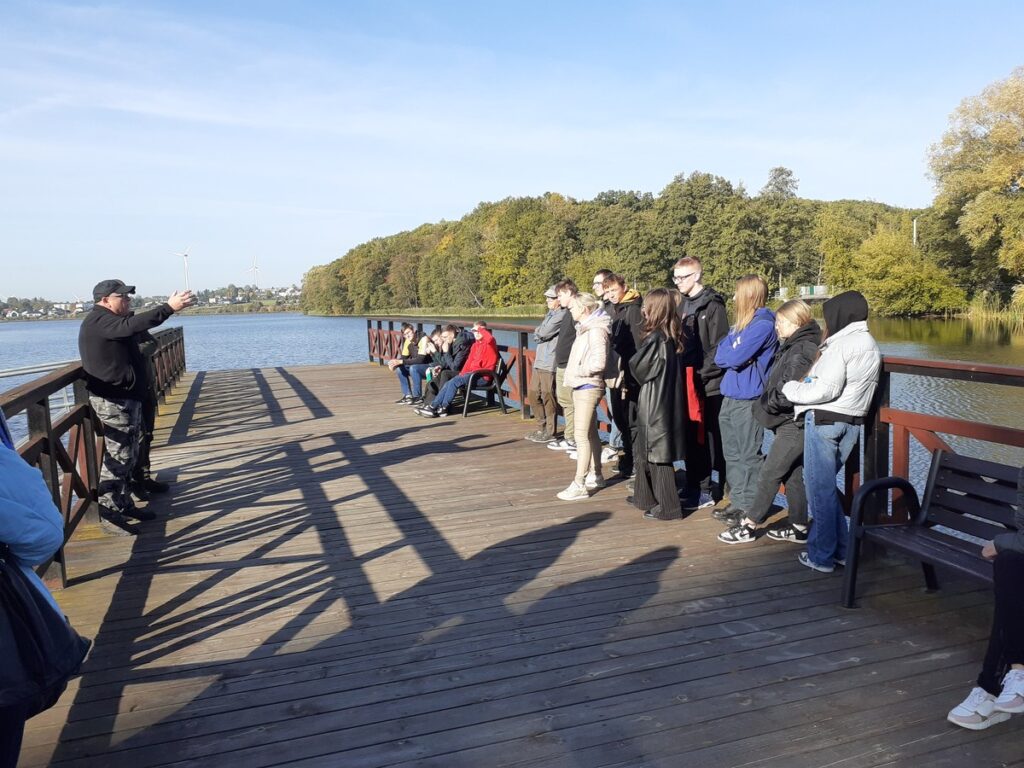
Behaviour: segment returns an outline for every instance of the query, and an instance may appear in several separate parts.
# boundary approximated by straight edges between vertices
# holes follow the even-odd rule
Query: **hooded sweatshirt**
[[[825,302],[823,309],[828,336],[821,347],[820,356],[803,381],[791,381],[782,386],[782,394],[794,404],[796,417],[813,408],[817,415],[816,422],[837,421],[860,423],[871,407],[881,367],[881,354],[867,327],[868,305],[863,295],[855,291],[847,291]]]
[[[473,343],[465,363],[460,373],[465,374],[480,370],[493,370],[497,364],[499,354],[493,335],[486,329],[480,327],[479,331],[481,338]]]
[[[798,328],[786,339],[782,342],[772,362],[768,380],[763,393],[753,407],[754,416],[764,426],[773,430],[793,418],[794,406],[781,392],[783,385],[791,380],[803,378],[811,368],[818,355],[818,348],[821,342],[821,330],[817,322],[813,319]]]
[[[631,393],[638,392],[639,388],[629,369],[628,363],[639,347],[643,330],[642,299],[641,294],[633,289],[629,289],[617,304],[609,304],[610,311],[606,310],[612,320],[610,333],[611,349],[605,373],[606,379],[618,379],[620,373],[624,374],[627,386]]]
[[[570,313],[567,309],[559,307],[548,311],[544,318],[533,334],[537,343],[535,357],[534,368],[541,371],[555,372],[556,366],[555,354],[564,316]]]
[[[774,324],[774,314],[764,306],[756,310],[752,319],[744,329],[733,328],[720,343],[715,354],[715,363],[725,371],[721,386],[721,392],[724,396],[738,400],[751,400],[759,398],[763,391],[768,378],[772,360],[778,347],[778,342]]]
[[[683,297],[680,307],[682,346],[681,366],[694,368],[705,395],[719,395],[723,372],[715,362],[715,350],[729,330],[725,300],[723,296],[712,288],[705,286],[696,297]]]

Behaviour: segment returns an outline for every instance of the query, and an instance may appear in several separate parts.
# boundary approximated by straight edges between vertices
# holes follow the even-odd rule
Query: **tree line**
[[[700,256],[705,266],[705,282],[727,293],[738,276],[759,273],[774,287],[791,289],[804,284],[827,284],[832,290],[860,289],[880,315],[914,315],[957,312],[978,296],[1024,306],[1024,292],[1018,289],[1024,266],[1024,67],[976,97],[966,100],[952,117],[950,131],[930,151],[931,170],[939,191],[932,207],[910,210],[871,201],[817,201],[799,197],[795,173],[781,166],[771,170],[766,185],[755,195],[719,176],[702,171],[678,175],[658,194],[610,190],[583,202],[555,193],[483,203],[458,221],[443,221],[363,243],[329,264],[315,267],[305,274],[301,302],[304,311],[317,314],[380,313],[420,307],[499,308],[540,303],[544,288],[566,275],[587,286],[596,269],[613,268],[641,290],[669,284],[671,264],[682,255]]]

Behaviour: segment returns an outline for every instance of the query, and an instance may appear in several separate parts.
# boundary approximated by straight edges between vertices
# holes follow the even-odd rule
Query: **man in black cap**
[[[138,456],[143,402],[148,396],[146,361],[140,349],[136,335],[160,325],[174,313],[196,303],[191,291],[176,292],[163,304],[152,310],[133,315],[130,310],[131,294],[135,292],[135,286],[126,285],[122,280],[102,280],[93,289],[94,308],[82,323],[79,335],[79,348],[91,405],[104,426],[104,455],[100,474],[99,497],[101,525],[106,532],[116,535],[134,535],[138,531],[127,519],[151,519],[154,513],[135,509],[129,486]]]

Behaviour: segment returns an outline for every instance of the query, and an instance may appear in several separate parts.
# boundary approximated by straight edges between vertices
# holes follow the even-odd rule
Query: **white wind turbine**
[[[184,252],[180,254],[175,254],[183,258],[184,267],[185,289],[186,291],[190,290],[189,280],[188,257],[188,249],[186,248]]]
[[[259,288],[258,284],[259,280],[259,269],[258,264],[257,257],[255,254],[253,260],[253,266],[246,272],[252,273],[253,277],[253,284],[256,291],[258,294]]]

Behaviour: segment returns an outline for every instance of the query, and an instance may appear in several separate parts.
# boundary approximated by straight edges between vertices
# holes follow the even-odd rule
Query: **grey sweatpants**
[[[763,459],[762,447],[763,439],[763,426],[753,417],[752,400],[740,400],[724,397],[719,417],[723,448],[730,491],[730,499],[732,507],[745,511],[750,510],[754,503]]]

